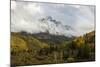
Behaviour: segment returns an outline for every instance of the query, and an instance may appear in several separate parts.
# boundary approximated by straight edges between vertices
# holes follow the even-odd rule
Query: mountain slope
[[[79,62],[86,61],[94,61],[95,59],[95,31],[94,31],[87,33],[82,36],[78,37],[67,37],[60,35],[52,35],[48,33],[42,33],[32,34],[24,32],[11,32],[11,64],[14,66],[20,65],[41,64],[45,64],[58,63],[73,62],[77,62],[81,61]]]
[[[30,48],[35,49],[40,48],[49,47],[49,45],[45,43],[40,41],[37,39],[33,37],[32,36],[31,34],[27,34],[17,33],[12,32],[11,35],[11,48],[17,50],[17,49],[20,50],[28,50]]]

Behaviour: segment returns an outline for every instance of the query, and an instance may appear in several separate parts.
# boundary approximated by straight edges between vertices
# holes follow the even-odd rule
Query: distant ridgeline
[[[94,61],[95,59],[95,31],[93,31],[88,33],[87,33],[82,36],[78,37],[68,37],[61,35],[52,35],[48,33],[42,33],[32,34],[24,32],[11,32],[11,64],[12,66],[21,65],[28,65],[45,64],[62,63],[77,62],[90,61]]]

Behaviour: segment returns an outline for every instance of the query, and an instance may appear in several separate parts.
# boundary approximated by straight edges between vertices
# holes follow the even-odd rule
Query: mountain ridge
[[[47,33],[29,34],[31,33],[21,32],[11,32],[11,61],[12,65],[23,65],[28,64],[26,65],[34,64],[32,65],[41,64],[47,64],[58,63],[73,62],[77,62],[90,61],[94,61],[95,59],[95,31],[93,31],[88,33],[87,33],[82,36],[78,37],[76,37],[68,38],[64,36],[51,35]],[[44,37],[45,36],[47,37]],[[55,40],[56,39],[58,40]]]

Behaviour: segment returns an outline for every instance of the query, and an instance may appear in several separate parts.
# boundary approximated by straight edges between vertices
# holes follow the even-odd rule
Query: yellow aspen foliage
[[[13,36],[11,36],[11,51],[16,52],[23,51],[24,50],[28,50],[27,45],[25,41],[19,37]]]
[[[81,47],[85,42],[84,37],[81,37],[80,35],[80,37],[74,40],[74,43],[79,47]]]

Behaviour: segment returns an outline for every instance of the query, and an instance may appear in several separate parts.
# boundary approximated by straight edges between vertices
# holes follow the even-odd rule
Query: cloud
[[[16,2],[15,1],[11,1],[11,8],[12,10],[16,8]]]
[[[95,6],[91,6],[79,5],[73,5],[59,4],[45,3],[27,2],[11,1],[11,6],[12,4],[11,9],[11,32],[16,32],[25,31],[31,33],[33,33],[46,32],[48,29],[51,34],[57,34],[57,32],[61,35],[69,36],[72,35],[78,36],[82,35],[87,32],[93,31],[94,30],[95,18]],[[58,26],[56,26],[56,25],[53,21],[47,20],[45,21],[48,23],[44,23],[40,21],[40,20],[44,18],[46,19],[47,16],[51,16],[53,20],[55,20],[60,22],[62,23]],[[66,24],[69,27],[73,28],[71,29],[70,30],[65,28]]]

